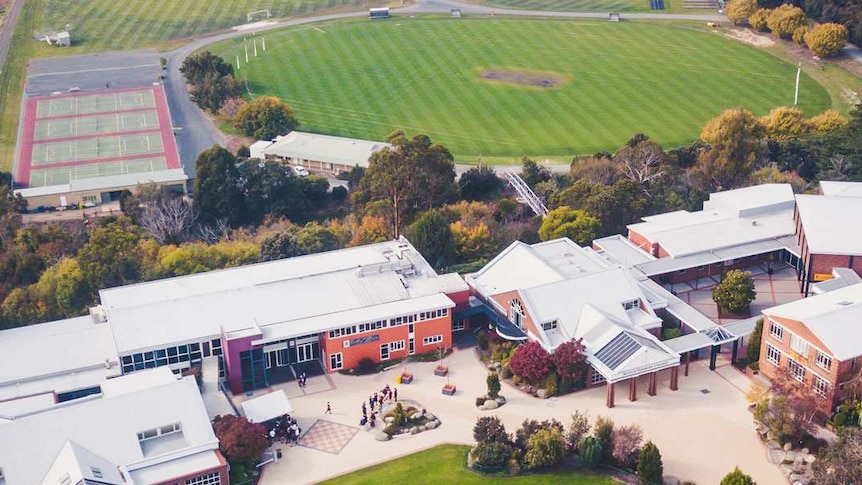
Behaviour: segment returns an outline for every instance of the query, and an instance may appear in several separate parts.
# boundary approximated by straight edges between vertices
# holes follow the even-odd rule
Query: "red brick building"
[[[857,284],[775,307],[763,311],[765,317],[761,347],[760,370],[767,378],[774,379],[780,371],[787,371],[816,395],[821,397],[820,411],[828,417],[843,397],[842,387],[858,369],[862,348],[862,284]]]

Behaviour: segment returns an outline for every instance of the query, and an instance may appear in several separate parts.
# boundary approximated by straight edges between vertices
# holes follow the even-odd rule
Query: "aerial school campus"
[[[89,282],[66,308],[70,278],[52,286],[5,272],[11,286],[33,283],[4,295],[0,337],[0,485],[41,483],[180,484],[435,482],[536,481],[554,483],[858,483],[858,468],[838,465],[858,448],[862,288],[862,236],[857,223],[862,197],[854,143],[814,168],[804,160],[815,155],[787,148],[800,140],[858,129],[859,51],[851,44],[832,61],[781,38],[781,22],[770,23],[771,36],[727,21],[724,2],[559,1],[409,2],[177,2],[168,5],[90,0],[71,7],[55,0],[11,1],[0,42],[7,51],[0,80],[0,170],[10,172],[9,200],[22,212],[22,227],[81,223],[88,240],[77,254],[57,250],[56,264],[80,264],[78,279]],[[382,177],[386,155],[410,152],[470,181],[470,170],[493,168],[499,227],[514,219],[526,227],[491,252],[452,264],[422,228],[418,206],[401,221],[396,202],[410,194],[373,192],[368,176]],[[162,253],[191,245],[242,244],[251,226],[207,216],[221,201],[221,216],[247,201],[202,195],[212,144],[248,148],[211,179],[226,179],[266,202],[264,212],[318,228],[347,204],[364,205],[362,216],[383,221],[383,230],[349,243],[311,246],[298,230],[283,247],[260,243],[260,256],[183,266]],[[579,176],[607,187],[637,181],[628,199],[652,197],[672,167],[707,182],[689,194],[697,208],[666,202],[638,212],[566,210],[593,195],[562,188]],[[279,171],[283,184],[346,183],[310,200],[306,220],[251,189],[257,169]],[[728,150],[779,174],[738,180],[735,171],[696,171],[723,147],[719,133],[756,123],[764,145],[754,150],[749,139]],[[166,236],[152,223],[153,189],[195,209],[200,232]],[[208,59],[228,73],[237,108],[206,105],[205,84],[195,84],[189,59]],[[295,118],[288,131],[244,131],[243,106],[278,96]],[[119,251],[104,239],[102,271],[120,275],[103,279],[85,252],[100,230],[117,230],[132,219],[143,227],[133,237],[152,241]],[[112,267],[117,252],[158,259],[158,272]],[[685,151],[650,158],[651,144],[692,148],[696,161],[685,161]],[[395,130],[426,134],[438,144],[388,135]],[[423,171],[414,193],[441,182]],[[800,34],[812,51],[818,44],[813,25]],[[64,308],[39,313],[46,294]],[[463,221],[443,220],[444,232],[450,239]],[[741,20],[757,28],[756,1]],[[799,109],[779,120],[774,108],[792,105]],[[212,236],[220,224],[236,230]]]

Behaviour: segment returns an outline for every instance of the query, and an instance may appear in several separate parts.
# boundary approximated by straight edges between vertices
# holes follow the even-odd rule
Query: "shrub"
[[[372,373],[376,371],[376,365],[371,357],[363,357],[358,361],[357,368],[357,373],[362,374],[367,374]]]
[[[399,426],[394,423],[389,423],[383,430],[383,432],[391,436],[398,432],[399,428]]]
[[[569,451],[573,453],[578,451],[578,447],[582,439],[586,436],[590,429],[589,418],[588,413],[583,413],[577,410],[571,415],[572,421],[569,427],[566,436]]]
[[[613,440],[614,424],[610,418],[599,416],[596,421],[594,427],[594,435],[602,448],[602,457],[601,462],[607,464],[613,464],[613,454],[614,444]]]
[[[508,433],[506,432],[505,427],[499,418],[495,416],[483,416],[478,418],[473,430],[473,438],[479,443],[495,442],[500,443],[510,443],[511,439]]]
[[[662,339],[667,340],[678,337],[682,336],[682,331],[678,328],[667,328],[662,330]]]
[[[503,378],[506,379],[512,378],[512,372],[508,365],[502,365],[501,368],[500,372],[501,372]]]
[[[731,313],[741,313],[747,309],[756,296],[751,272],[747,271],[731,270],[726,274],[721,283],[714,287],[712,293],[713,300],[718,304],[721,309]]]
[[[398,402],[395,407],[392,414],[393,422],[396,426],[400,426],[404,424],[406,420],[406,415],[402,403]]]
[[[348,196],[348,191],[346,187],[340,186],[333,187],[331,192],[333,200],[337,202],[341,202],[346,200]]]
[[[839,412],[832,418],[832,422],[833,426],[838,427],[842,427],[846,425],[847,420],[847,416],[845,413]]]
[[[757,0],[732,0],[727,3],[725,10],[726,15],[731,22],[735,25],[741,21],[747,20],[758,8]]]
[[[770,111],[770,113],[758,119],[765,129],[766,135],[769,139],[777,141],[786,141],[793,138],[796,138],[808,131],[808,122],[804,117],[800,109],[796,107],[779,106]]]
[[[749,18],[749,24],[756,30],[760,32],[765,32],[768,30],[767,23],[767,19],[770,13],[770,9],[757,9]]]
[[[533,384],[537,382],[550,372],[551,368],[551,360],[549,355],[545,349],[537,342],[531,341],[519,346],[510,360],[509,365],[514,374]]]
[[[795,30],[805,24],[805,13],[801,8],[788,4],[783,4],[771,11],[766,20],[767,27],[775,34],[784,39],[790,38]]]
[[[558,394],[558,382],[557,384],[558,377],[555,372],[550,372],[542,379],[539,385],[539,388],[544,389],[548,396],[554,396]]]
[[[809,125],[814,131],[816,133],[820,134],[843,129],[849,124],[848,120],[842,116],[836,111],[830,109],[820,114],[810,118],[808,121]]]
[[[844,47],[848,40],[848,33],[847,29],[844,25],[832,23],[823,23],[815,26],[805,37],[805,42],[809,47],[813,53],[821,57],[829,57],[838,54]]]
[[[515,432],[515,447],[521,450],[526,450],[529,438],[541,429],[545,429],[554,428],[559,430],[562,435],[564,428],[559,421],[553,419],[540,422],[535,420],[525,419],[523,422],[521,427]]]
[[[719,485],[757,485],[749,475],[743,473],[737,466],[734,470],[723,477]]]
[[[471,454],[476,463],[484,466],[493,467],[502,467],[506,466],[513,454],[514,450],[511,446],[505,443],[493,442],[480,442],[471,450]]]
[[[525,462],[528,468],[533,469],[554,466],[561,462],[565,453],[566,447],[565,440],[560,429],[553,427],[539,430],[529,438],[525,458]]]
[[[792,34],[792,41],[796,44],[801,45],[805,45],[805,37],[810,31],[810,29],[806,24],[795,29]]]
[[[650,485],[661,484],[663,479],[663,467],[661,455],[657,447],[649,440],[640,451],[637,462],[637,471],[641,485]]]
[[[601,459],[603,453],[601,445],[596,439],[595,437],[587,436],[582,438],[578,446],[579,454],[582,460],[586,466],[591,467],[597,466]]]
[[[747,355],[748,359],[752,364],[759,362],[762,339],[762,334],[764,322],[763,317],[757,320],[755,328],[749,338],[747,346]]]
[[[551,356],[551,360],[555,368],[557,373],[561,378],[574,381],[584,379],[588,368],[586,362],[585,347],[582,342],[582,338],[576,341],[568,341],[561,344],[556,348]]]
[[[477,347],[481,350],[488,350],[488,335],[486,331],[483,330],[477,333]]]
[[[501,389],[500,379],[498,373],[489,373],[486,378],[486,382],[488,394],[491,398],[495,398],[499,396],[499,393]]]
[[[630,461],[630,457],[635,451],[639,449],[643,435],[641,428],[635,425],[618,427],[613,430],[613,446],[612,455],[617,462],[621,464],[625,464]]]

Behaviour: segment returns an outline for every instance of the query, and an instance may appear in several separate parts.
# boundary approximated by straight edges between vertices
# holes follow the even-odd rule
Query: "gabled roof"
[[[389,146],[388,143],[293,131],[286,135],[276,137],[273,144],[263,149],[265,155],[302,159],[353,166],[357,165],[367,167],[370,156],[375,152]]]
[[[854,285],[763,310],[764,315],[781,317],[800,322],[804,325],[827,347],[838,360],[846,360],[862,355],[862,283]]]
[[[862,225],[851,221],[857,221],[862,210],[862,197],[826,196],[801,194],[796,196],[797,209],[805,234],[805,240],[811,253],[815,254],[862,255]]]
[[[80,484],[85,480],[89,483],[96,483],[110,485],[123,485],[125,481],[118,468],[117,464],[111,462],[73,441],[66,441],[54,462],[42,481],[42,485],[57,485],[62,484],[68,475],[71,484]]]

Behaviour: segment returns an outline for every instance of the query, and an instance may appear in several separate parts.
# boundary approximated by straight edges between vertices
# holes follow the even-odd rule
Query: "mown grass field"
[[[246,22],[248,12],[268,8],[274,18],[302,15],[323,10],[333,11],[363,8],[364,0],[188,0],[27,0],[16,27],[15,36],[0,79],[0,170],[11,170],[26,64],[26,59],[148,47],[170,49],[186,38],[228,28]],[[73,47],[60,49],[33,40],[34,31],[63,30],[68,23],[71,27]],[[367,5],[384,5],[387,0],[368,0]]]
[[[710,14],[717,13],[713,10],[707,9],[683,9],[683,0],[665,0],[665,10],[652,11],[648,0],[466,0],[470,2],[489,6],[512,9],[569,12],[573,11],[588,12],[641,12]]]
[[[407,483],[419,485],[455,484],[464,485],[499,483],[510,485],[542,484],[557,485],[612,485],[619,483],[609,477],[588,473],[581,473],[565,470],[553,470],[532,475],[501,478],[480,475],[465,469],[466,457],[469,447],[462,445],[441,445],[436,447],[372,467],[367,468],[321,483],[336,485],[351,485],[368,484],[375,485],[393,483]]]
[[[792,104],[795,67],[770,54],[686,24],[493,19],[408,19],[403,17],[384,22],[333,22],[267,34],[267,52],[239,70],[253,95],[274,94],[293,104],[303,130],[353,137],[381,140],[395,128],[411,134],[424,133],[448,147],[461,162],[471,162],[481,155],[485,161],[510,162],[523,155],[564,160],[574,155],[617,149],[636,132],[646,133],[668,149],[696,139],[703,124],[726,107],[746,106],[760,116],[776,106]],[[565,80],[554,89],[490,82],[479,77],[484,71],[508,69],[553,74]],[[827,90],[804,74],[800,92],[800,106],[809,116],[833,106]],[[210,47],[231,62],[244,48],[240,38]]]

